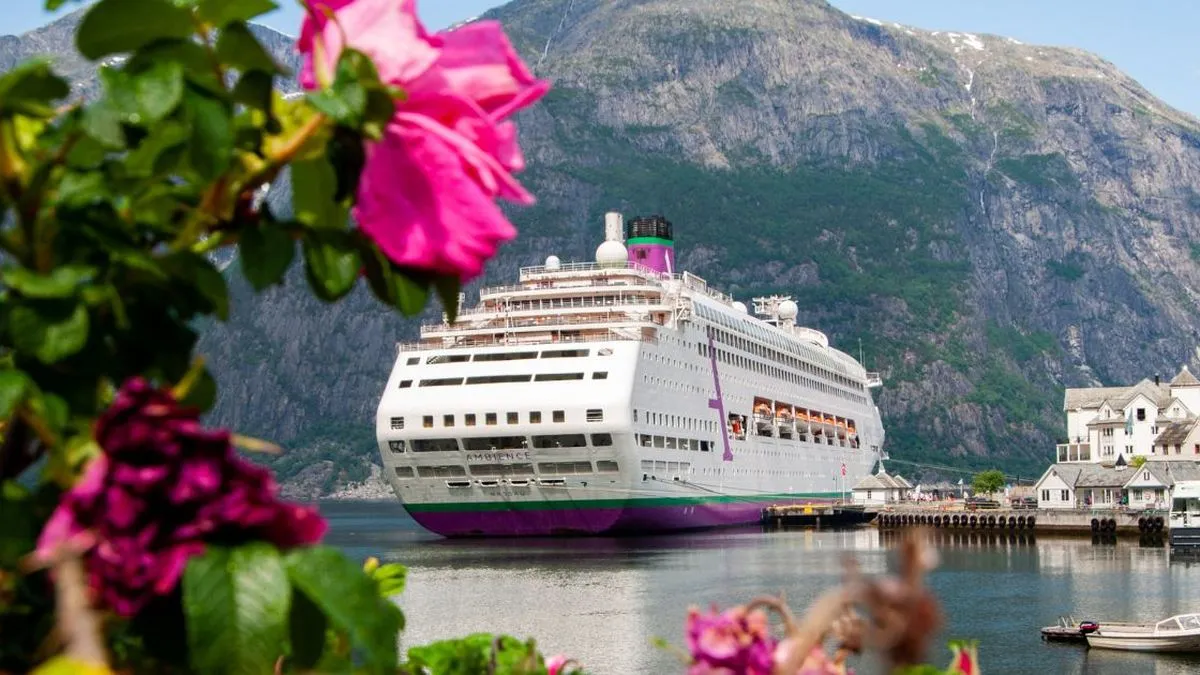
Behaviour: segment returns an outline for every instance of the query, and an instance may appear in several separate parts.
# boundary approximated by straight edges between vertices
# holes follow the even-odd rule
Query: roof
[[[1053,464],[1043,478],[1052,470],[1069,486],[1073,488],[1084,487],[1107,487],[1118,488],[1122,487],[1130,480],[1132,470],[1127,468],[1119,469],[1088,463]]]
[[[866,476],[855,485],[851,490],[882,489],[908,489],[912,487],[906,480],[901,477],[893,477],[889,475],[884,471],[880,471],[878,474]]]
[[[1175,422],[1166,427],[1157,437],[1154,442],[1155,445],[1165,445],[1169,446],[1182,444],[1191,433],[1199,420],[1193,419],[1180,422]]]
[[[1200,480],[1200,463],[1193,461],[1148,461],[1145,466],[1156,465],[1161,464],[1166,465],[1166,471],[1169,475],[1172,482],[1176,481],[1187,480],[1187,481]]]
[[[1190,373],[1188,367],[1185,363],[1175,378],[1171,380],[1170,387],[1183,387],[1200,386],[1200,380]]]
[[[1126,482],[1128,483],[1134,480],[1144,471],[1149,471],[1154,478],[1160,483],[1164,485],[1171,485],[1173,481],[1167,466],[1171,462],[1161,461],[1147,461],[1142,466],[1135,469],[1130,477]]]
[[[1166,406],[1172,398],[1169,385],[1155,384],[1151,379],[1144,379],[1133,386],[1121,387],[1073,388],[1065,389],[1064,410],[1085,409],[1098,409],[1107,401],[1113,409],[1121,410],[1140,394],[1144,395],[1161,408]]]

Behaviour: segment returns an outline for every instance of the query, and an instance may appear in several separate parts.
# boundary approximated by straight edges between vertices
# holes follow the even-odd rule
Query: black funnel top
[[[660,214],[647,217],[637,217],[629,221],[627,227],[627,239],[644,238],[658,238],[673,241],[673,227],[670,221]]]

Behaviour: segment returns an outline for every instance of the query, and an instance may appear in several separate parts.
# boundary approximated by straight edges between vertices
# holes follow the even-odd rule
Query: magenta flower
[[[81,542],[88,547],[85,559],[90,585],[102,603],[123,616],[133,616],[156,596],[168,594],[175,588],[189,558],[202,552],[206,544],[232,544],[259,539],[286,548],[318,542],[325,532],[325,522],[313,509],[280,502],[270,472],[238,458],[225,431],[206,431],[199,425],[197,411],[182,408],[169,393],[154,388],[140,377],[128,380],[96,425],[95,436],[104,453],[91,462],[79,482],[66,493],[39,537],[37,554],[45,559],[64,541]]]
[[[498,22],[476,22],[447,33],[429,35],[416,16],[415,0],[308,0],[309,8],[297,46],[306,57],[299,82],[311,90],[328,81],[345,41],[372,58],[383,82],[401,88],[406,94],[380,141],[369,144],[354,211],[359,227],[398,265],[424,269],[468,279],[479,275],[500,244],[515,237],[515,230],[494,201],[497,197],[528,205],[534,199],[512,176],[525,167],[511,116],[543,96],[550,85],[535,78],[516,53]]]
[[[690,675],[771,675],[776,642],[770,634],[766,615],[760,611],[747,612],[744,608],[737,607],[718,614],[715,606],[710,614],[702,614],[693,607],[689,612],[686,631],[689,650],[693,658],[693,664],[688,671]]]

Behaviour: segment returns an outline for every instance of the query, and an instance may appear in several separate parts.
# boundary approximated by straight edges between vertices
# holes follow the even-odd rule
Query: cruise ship
[[[882,381],[851,356],[831,347],[825,333],[796,325],[797,303],[780,296],[753,298],[753,311],[691,273],[676,271],[672,223],[660,215],[629,220],[611,212],[605,216],[605,237],[592,262],[566,263],[551,255],[543,265],[521,269],[516,284],[481,288],[477,305],[462,308],[455,320],[421,327],[419,343],[401,345],[377,411],[376,432],[386,476],[410,515],[426,529],[444,536],[543,536],[657,532],[756,523],[764,506],[840,500],[879,461],[885,433],[870,391]]]

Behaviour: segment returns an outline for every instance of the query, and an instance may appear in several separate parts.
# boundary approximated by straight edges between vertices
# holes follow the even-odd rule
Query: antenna
[[[865,368],[865,362],[863,354],[863,344],[862,339],[860,336],[858,339],[860,351],[859,363]]]

